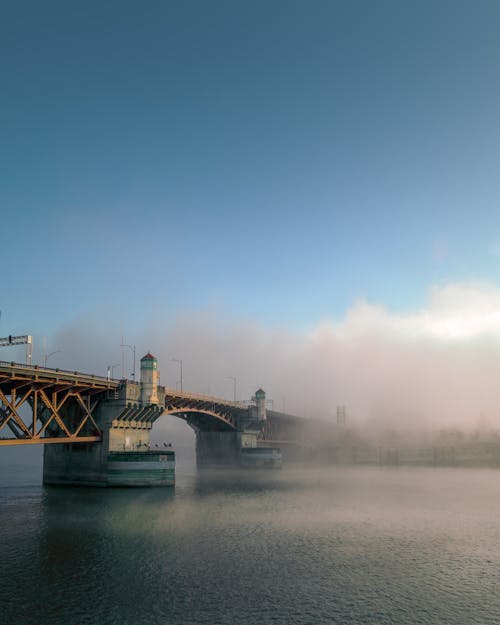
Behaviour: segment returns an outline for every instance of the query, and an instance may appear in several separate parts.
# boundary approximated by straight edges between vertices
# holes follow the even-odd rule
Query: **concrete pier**
[[[197,466],[201,468],[223,466],[234,466],[238,464],[239,460],[239,444],[237,432],[208,432],[198,431],[196,434],[196,452]]]
[[[141,361],[141,383],[123,380],[115,391],[111,392],[95,407],[94,418],[102,434],[102,441],[90,444],[72,444],[46,445],[44,449],[44,464],[43,479],[45,484],[106,486],[155,485],[174,484],[173,472],[175,457],[172,451],[156,452],[150,450],[150,434],[153,423],[162,413],[165,391],[157,383],[156,359],[149,353]],[[166,461],[172,470],[172,479],[166,479]],[[123,478],[121,481],[118,467],[124,468]],[[116,454],[121,454],[118,462]],[[132,469],[134,461],[137,467]]]
[[[44,483],[99,486],[120,485],[141,485],[173,483],[174,456],[171,449],[151,449],[150,439],[153,423],[163,414],[173,415],[185,421],[196,433],[198,466],[233,466],[241,464],[243,458],[267,458],[266,453],[259,454],[251,451],[264,445],[279,452],[280,446],[300,439],[300,418],[268,410],[265,392],[260,388],[249,401],[241,402],[160,387],[157,359],[149,352],[141,360],[140,381],[116,380],[97,375],[14,363],[0,363],[0,446],[23,444],[44,444]],[[123,481],[119,476],[123,469]]]

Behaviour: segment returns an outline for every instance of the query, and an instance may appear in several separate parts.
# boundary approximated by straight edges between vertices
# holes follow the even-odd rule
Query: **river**
[[[179,459],[176,489],[110,490],[42,487],[38,464],[4,463],[0,476],[0,574],[1,590],[0,623],[4,625],[140,625],[395,624],[500,624],[500,471],[483,469],[288,467],[276,472],[211,471],[197,474],[191,458]]]

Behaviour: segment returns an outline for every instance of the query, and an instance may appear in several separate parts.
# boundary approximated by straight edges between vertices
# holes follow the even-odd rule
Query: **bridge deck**
[[[39,382],[43,380],[53,384],[76,384],[79,386],[87,386],[92,388],[107,389],[117,388],[119,384],[119,380],[112,380],[105,377],[72,371],[42,367],[37,365],[32,366],[13,362],[0,361],[0,385],[5,386],[5,385],[14,387],[19,380]]]
[[[97,442],[103,438],[94,416],[94,410],[102,399],[118,400],[126,411],[142,410],[149,407],[142,405],[139,381],[119,380],[91,374],[4,361],[0,361],[0,445],[51,443]],[[248,423],[250,401],[236,402],[212,396],[166,388],[158,386],[158,408],[166,413],[175,414],[198,427],[216,431],[234,431]],[[258,424],[260,440],[284,441],[288,438],[285,433],[291,427],[294,431],[302,419],[289,415],[268,410],[268,420]],[[151,419],[156,419],[159,414],[157,410],[152,412]]]
[[[97,442],[101,440],[101,433],[94,419],[93,412],[96,405],[95,395],[118,388],[118,381],[74,371],[67,371],[17,363],[0,361],[0,446],[20,444]]]

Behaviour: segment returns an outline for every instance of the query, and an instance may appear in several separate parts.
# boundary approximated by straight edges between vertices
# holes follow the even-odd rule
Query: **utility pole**
[[[135,382],[136,359],[136,346],[134,345],[126,344],[122,344],[121,347],[128,347],[133,353],[133,368],[132,377]]]
[[[47,362],[48,358],[49,358],[53,355],[57,353],[59,353],[63,350],[56,350],[48,354],[45,354],[44,359],[44,368],[48,367],[47,366]]]
[[[345,426],[346,424],[346,409],[345,405],[341,405],[337,406],[337,425],[341,426]]]
[[[107,376],[108,380],[113,379],[113,373],[115,368],[120,366],[120,363],[112,365],[108,365],[107,370]]]
[[[183,392],[183,363],[182,359],[180,359],[172,358],[171,361],[176,362],[180,365],[180,391]]]
[[[236,394],[237,378],[234,376],[226,376],[226,379],[229,379],[233,381],[233,400],[236,404],[236,400],[237,392]]]

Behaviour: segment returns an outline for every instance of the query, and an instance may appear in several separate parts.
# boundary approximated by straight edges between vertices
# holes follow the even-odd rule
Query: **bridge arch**
[[[164,415],[171,415],[180,418],[189,424],[196,432],[201,431],[214,432],[218,431],[229,432],[233,432],[237,430],[236,418],[229,414],[225,415],[215,411],[207,409],[171,407],[163,411],[159,416]]]
[[[194,461],[197,467],[233,464],[237,462],[238,454],[238,431],[236,418],[207,409],[180,407],[171,407],[160,412],[154,422],[152,436],[155,445],[160,445],[168,431],[180,436],[182,442],[179,451],[183,458],[183,463]],[[166,416],[163,426],[161,417]],[[171,442],[170,436],[166,442]]]

